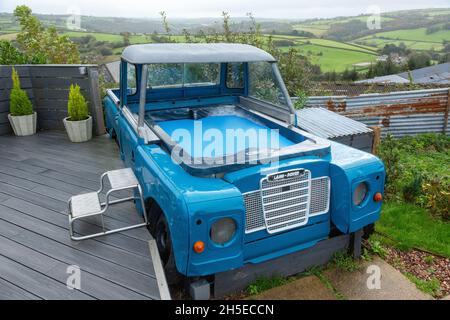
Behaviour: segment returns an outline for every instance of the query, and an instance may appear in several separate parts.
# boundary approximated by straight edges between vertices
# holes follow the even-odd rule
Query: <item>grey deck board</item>
[[[64,284],[67,280],[67,265],[52,258],[24,246],[4,237],[0,236],[0,254],[4,256],[6,255],[11,259],[23,265],[27,265],[34,270]],[[91,274],[82,270],[82,276],[80,286],[80,291],[89,295],[104,299],[121,299],[125,297],[132,299],[141,299],[146,297],[131,291],[121,286],[117,285],[102,278]]]
[[[59,212],[67,212],[67,206],[66,202],[60,201],[53,198],[47,197],[39,193],[28,190],[24,188],[21,188],[11,184],[3,183],[1,175],[0,176],[0,192],[13,197],[20,198],[24,200],[47,209]],[[128,221],[132,223],[136,222],[136,214],[130,213],[133,209],[131,206],[127,211],[122,214],[118,213],[116,207],[112,207],[105,219],[105,223],[106,227],[113,228],[124,226],[124,222]],[[141,239],[147,234],[146,240],[151,239],[145,229],[133,229],[124,232],[124,234]],[[115,216],[120,216],[120,220],[115,219]],[[125,219],[129,216],[129,220]],[[74,192],[75,195],[78,192]],[[88,219],[91,221],[94,219]]]
[[[61,283],[29,268],[2,256],[0,256],[0,262],[2,273],[1,278],[11,283],[13,283],[17,286],[23,289],[25,288],[31,292],[38,292],[40,298],[47,299],[82,299],[91,300],[93,298],[77,290],[68,290],[65,284]]]
[[[93,240],[87,240],[77,243],[77,250],[100,258],[106,261],[114,262],[117,264],[130,269],[150,276],[154,276],[150,259],[130,253],[128,251],[115,247],[110,246],[104,243],[99,243]],[[46,222],[24,214],[18,211],[0,205],[0,219],[2,219],[31,231],[36,234],[50,238],[56,242],[71,246],[71,240],[66,236],[65,231],[61,233],[61,227],[56,226]]]
[[[0,299],[160,299],[159,291],[148,247],[148,241],[151,237],[145,228],[137,229],[79,242],[71,241],[68,232],[67,203],[68,198],[75,194],[97,190],[99,186],[99,175],[105,171],[123,167],[116,144],[105,136],[95,138],[87,143],[73,144],[68,141],[65,132],[51,131],[43,131],[34,136],[28,137],[0,136]],[[114,228],[143,220],[136,212],[132,203],[116,205],[105,220],[106,228]],[[66,273],[68,265],[78,265],[82,273],[80,290],[69,290],[66,285],[68,274]],[[100,231],[100,220],[92,218],[85,221],[79,221],[75,230],[81,234]]]
[[[0,278],[0,300],[39,300],[40,298],[28,292],[5,280]]]
[[[4,206],[24,213],[68,230],[67,217],[65,214],[61,213],[55,216],[55,212],[27,202],[13,197],[10,197],[2,202],[0,200],[0,204]],[[95,241],[97,241],[121,248],[142,256],[148,257],[146,250],[148,246],[148,242],[141,239],[133,238],[121,233],[121,234],[110,235],[108,236],[96,238]],[[79,225],[86,233],[95,233],[100,231],[99,225],[93,224],[80,219]],[[1,200],[1,193],[0,198]]]

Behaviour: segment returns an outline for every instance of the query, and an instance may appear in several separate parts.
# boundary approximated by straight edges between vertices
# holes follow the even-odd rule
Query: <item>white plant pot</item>
[[[84,142],[90,140],[92,137],[92,118],[90,115],[89,118],[85,120],[77,121],[69,121],[67,117],[63,119],[64,125],[69,138],[71,142]]]
[[[15,134],[17,136],[27,136],[32,135],[36,133],[37,115],[35,111],[34,113],[30,115],[18,116],[13,116],[10,114],[8,114],[8,118]]]

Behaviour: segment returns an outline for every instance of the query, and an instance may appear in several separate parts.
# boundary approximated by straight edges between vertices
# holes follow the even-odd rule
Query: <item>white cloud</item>
[[[299,19],[319,17],[327,17],[355,15],[366,12],[367,8],[374,5],[378,6],[384,11],[433,7],[450,7],[450,0],[399,0],[395,1],[389,0],[362,0],[358,1],[350,0],[335,1],[331,0],[318,0],[314,1],[306,0],[219,0],[153,0],[147,1],[129,0],[8,0],[0,0],[0,12],[12,12],[18,4],[27,4],[35,13],[52,13],[57,14],[66,13],[69,7],[75,6],[79,7],[83,15],[106,16],[142,17],[158,17],[158,12],[165,10],[170,18],[216,17],[220,15],[222,11],[227,11],[233,16],[245,16],[246,12],[251,12],[258,18],[264,17],[294,19]]]

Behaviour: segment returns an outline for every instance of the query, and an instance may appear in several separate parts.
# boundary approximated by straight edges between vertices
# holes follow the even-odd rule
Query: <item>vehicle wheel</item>
[[[154,237],[158,247],[159,252],[164,269],[167,281],[169,285],[174,285],[178,284],[183,280],[183,276],[177,271],[170,232],[168,224],[166,219],[163,213],[161,212],[155,226],[155,233]]]
[[[373,234],[375,230],[374,223],[373,223],[364,227],[363,230],[364,233],[362,237],[364,240],[368,240],[369,237]]]

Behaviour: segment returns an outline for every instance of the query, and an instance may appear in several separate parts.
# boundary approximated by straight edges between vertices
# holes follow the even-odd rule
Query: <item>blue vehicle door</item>
[[[123,115],[119,117],[120,137],[120,151],[122,159],[125,163],[126,167],[134,168],[135,164],[135,153],[138,143],[137,133],[131,125],[129,124],[127,119]]]

